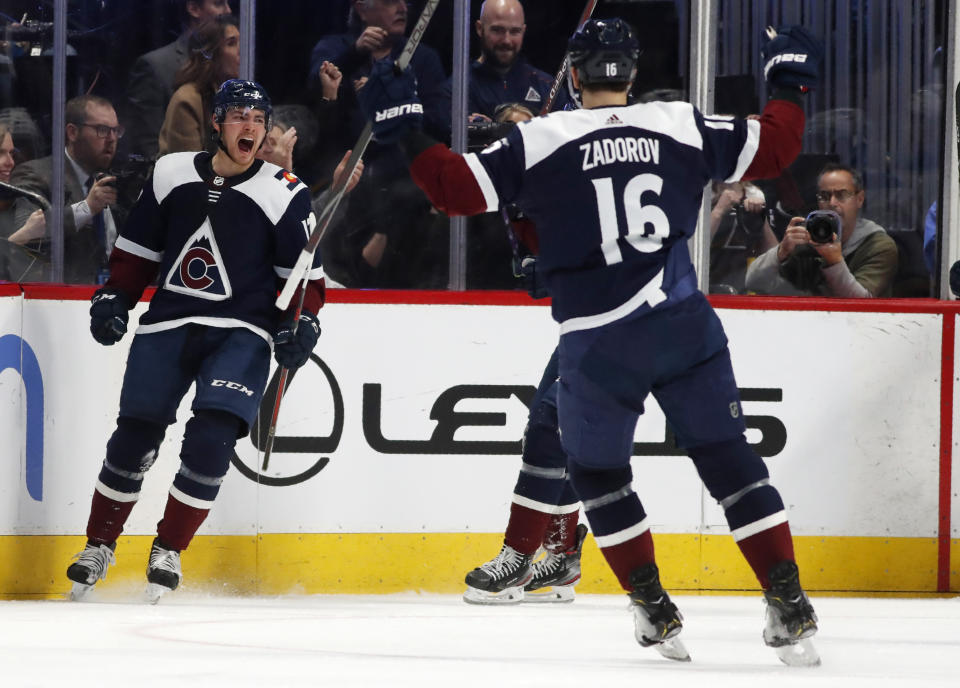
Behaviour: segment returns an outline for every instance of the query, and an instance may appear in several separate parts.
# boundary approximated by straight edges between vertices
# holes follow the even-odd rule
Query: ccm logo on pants
[[[231,381],[216,379],[211,382],[211,387],[224,387],[241,392],[249,397],[253,396],[254,392],[242,384]]]

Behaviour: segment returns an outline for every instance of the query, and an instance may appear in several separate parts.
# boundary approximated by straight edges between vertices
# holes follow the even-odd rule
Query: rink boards
[[[215,507],[184,559],[187,587],[236,592],[456,592],[466,571],[493,556],[499,547],[519,463],[519,442],[530,397],[556,341],[557,329],[544,305],[509,293],[394,293],[333,291],[321,317],[323,332],[313,360],[296,375],[283,404],[274,454],[266,469],[254,437],[242,440]],[[787,505],[806,587],[819,591],[925,593],[960,589],[957,548],[957,481],[951,470],[956,386],[954,304],[930,300],[858,302],[728,298],[714,300],[727,331],[751,441],[765,459]],[[129,337],[116,347],[99,347],[88,334],[88,289],[9,285],[0,290],[0,596],[46,596],[64,592],[63,569],[82,544],[90,496],[115,417]],[[666,586],[690,591],[754,589],[756,584],[728,534],[722,512],[702,488],[693,467],[674,447],[660,410],[652,399],[637,429],[633,481],[649,515]],[[174,472],[184,423],[189,417],[189,396],[166,438],[117,550],[119,562],[108,583],[141,582],[147,553]],[[590,538],[585,551],[582,592],[616,592],[618,588]]]

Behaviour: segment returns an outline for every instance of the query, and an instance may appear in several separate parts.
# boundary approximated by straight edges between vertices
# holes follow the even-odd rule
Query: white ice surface
[[[137,599],[106,597],[95,592],[90,602],[42,601],[0,601],[0,686],[9,688],[135,686],[179,687],[304,686],[488,687],[531,686],[710,688],[870,687],[960,687],[960,599],[933,600],[813,598],[822,624],[815,641],[824,663],[820,668],[804,669],[784,667],[761,641],[762,607],[759,597],[673,596],[685,616],[684,639],[694,661],[688,664],[673,663],[635,643],[625,597],[582,594],[573,604],[476,607],[447,595],[321,596],[270,598],[225,598],[173,593],[152,607]]]

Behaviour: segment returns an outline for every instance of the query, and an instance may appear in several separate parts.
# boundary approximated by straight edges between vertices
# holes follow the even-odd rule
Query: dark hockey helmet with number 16
[[[239,79],[231,79],[224,82],[219,88],[214,96],[213,110],[216,121],[223,124],[228,110],[234,108],[249,108],[263,111],[266,119],[266,129],[269,133],[272,108],[269,96],[264,88],[256,82]]]
[[[632,81],[640,53],[639,43],[628,23],[618,18],[588,20],[579,31],[572,36],[568,42],[569,63],[577,68],[581,84],[626,83]]]

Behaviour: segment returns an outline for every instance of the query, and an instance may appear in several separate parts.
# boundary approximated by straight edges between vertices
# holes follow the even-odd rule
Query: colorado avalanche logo
[[[189,239],[168,273],[164,285],[166,289],[196,297],[212,300],[226,300],[232,296],[232,288],[228,277],[223,268],[223,261],[208,217],[201,226]]]

